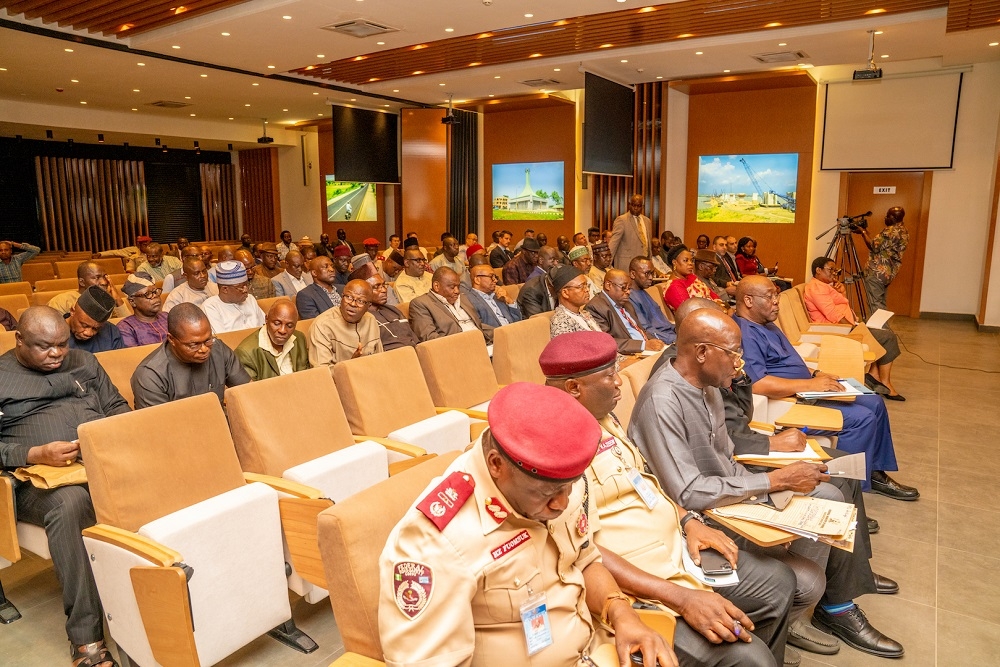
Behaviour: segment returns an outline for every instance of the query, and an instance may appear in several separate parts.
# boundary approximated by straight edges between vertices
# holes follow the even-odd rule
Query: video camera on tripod
[[[845,216],[838,219],[838,224],[851,232],[860,234],[864,230],[868,228],[868,222],[867,218],[873,214],[869,211],[855,216]]]
[[[816,237],[817,241],[831,232],[835,232],[825,255],[836,263],[837,267],[835,278],[840,280],[847,288],[847,296],[855,312],[860,313],[863,319],[867,319],[869,312],[867,292],[863,282],[865,268],[861,261],[852,234],[860,234],[869,227],[867,218],[873,214],[869,211],[855,216],[845,216],[838,218],[834,225]]]

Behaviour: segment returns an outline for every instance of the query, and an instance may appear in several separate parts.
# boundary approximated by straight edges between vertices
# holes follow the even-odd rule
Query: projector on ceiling
[[[853,80],[868,80],[881,79],[883,75],[883,72],[881,68],[875,69],[867,69],[855,70],[853,74]]]
[[[260,137],[257,139],[257,143],[262,144],[268,144],[273,143],[274,139],[271,137],[265,135],[265,136]]]
[[[459,120],[454,114],[450,112],[440,120],[442,124],[451,125],[460,124]]]

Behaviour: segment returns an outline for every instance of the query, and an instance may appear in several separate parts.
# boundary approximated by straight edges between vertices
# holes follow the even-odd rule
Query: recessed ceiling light
[[[140,92],[140,89],[133,89],[132,92]]]
[[[703,52],[701,51],[697,51],[696,50],[695,55],[703,55]]]
[[[222,32],[221,35],[225,37],[226,37],[230,36],[230,33],[228,32]]]
[[[350,98],[350,101],[353,102],[357,101],[356,98]]]
[[[144,65],[145,67],[145,63],[141,62],[137,62],[137,66],[143,67]]]
[[[185,99],[191,100],[190,99],[192,98],[189,96],[185,96],[184,100]]]
[[[1000,42],[992,42],[988,45],[992,47],[1000,45]]]
[[[879,57],[884,58],[889,58],[889,55],[887,54],[883,54]]]
[[[319,117],[321,117],[325,114],[321,113],[318,113],[317,116]]]
[[[385,43],[384,41],[380,41],[375,43],[378,45],[385,45]]]
[[[209,76],[206,74],[201,74],[200,77],[202,78],[206,78]]]
[[[779,43],[778,42],[778,46],[787,46],[787,43],[783,42]]]
[[[284,15],[283,17],[282,15],[282,19],[287,20],[291,20],[292,17],[288,15]]]
[[[558,72],[562,71],[561,70],[561,68],[554,68],[553,71]]]
[[[400,90],[398,89],[393,89],[393,92],[396,93],[400,92]]]
[[[887,10],[883,8],[874,8],[876,9],[871,9],[866,11],[865,14],[868,15],[872,15],[876,14],[885,13]]]
[[[138,109],[136,108],[131,108],[131,111],[138,111]]]
[[[525,16],[523,17],[528,18],[533,18],[533,14],[531,13],[527,13],[523,15]]]
[[[289,109],[285,108],[281,110],[284,112],[287,112],[288,110]]]
[[[622,3],[623,3],[627,0],[617,0],[617,2]]]
[[[783,24],[779,22],[772,22],[764,25],[765,28],[768,28],[779,27]]]
[[[178,45],[172,45],[171,49],[179,49],[182,48]]]
[[[452,28],[445,28],[445,32],[450,33],[454,32],[454,29]]]
[[[413,72],[413,75],[422,75],[424,72],[421,70],[417,70]]]
[[[382,105],[386,108],[391,107],[389,106],[391,105],[387,104]]]
[[[259,83],[255,83],[257,82],[250,84],[253,86],[259,86]]]
[[[65,48],[64,51],[69,53],[73,53],[71,52],[75,51],[71,48]]]
[[[628,63],[628,60],[627,59],[623,59],[619,61],[622,63]]]
[[[490,94],[487,96],[491,98],[494,97],[494,94]]]
[[[606,43],[601,45],[598,47],[602,49],[609,48],[610,48],[614,45],[610,43]]]
[[[323,59],[326,57],[325,54],[317,54],[316,58],[317,57],[319,59]]]
[[[319,92],[313,92],[313,95],[319,95]]]
[[[243,105],[246,107],[250,107],[252,105],[248,104]]]
[[[542,54],[540,53],[534,53],[529,55],[529,58],[537,58],[542,56]]]
[[[267,68],[270,69],[275,69],[275,66],[273,65],[268,65]]]
[[[227,119],[231,121],[235,119],[233,117],[229,117],[229,118]]]
[[[85,101],[80,101],[80,104],[85,105],[88,103]]]
[[[0,67],[0,71],[7,71],[7,68]]]
[[[726,69],[722,71],[725,73],[730,73],[731,71],[730,69]]]
[[[71,82],[74,83],[79,83],[79,81],[75,79],[71,79]]]
[[[692,33],[682,33],[677,36],[678,39],[681,39],[693,37],[695,35]]]
[[[499,79],[502,77],[498,75],[497,75],[493,77],[495,78],[493,79]]]
[[[196,115],[195,113],[191,113],[190,116],[191,117],[195,117]]]
[[[656,11],[656,8],[652,6],[647,6],[639,10],[639,13],[647,13]]]
[[[658,76],[655,78],[659,80],[662,79],[664,78],[662,76]]]
[[[445,83],[439,83],[439,86],[443,86],[442,87],[446,85]]]

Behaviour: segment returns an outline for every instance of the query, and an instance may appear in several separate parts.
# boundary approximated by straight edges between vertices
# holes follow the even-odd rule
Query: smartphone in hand
[[[705,575],[713,575],[718,576],[732,573],[732,565],[721,553],[714,549],[704,549],[700,551],[701,567]]]

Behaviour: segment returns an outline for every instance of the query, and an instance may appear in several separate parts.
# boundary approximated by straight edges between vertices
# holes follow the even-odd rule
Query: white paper
[[[842,477],[852,479],[863,480],[867,479],[866,464],[866,456],[864,452],[857,453],[841,457],[836,457],[825,462],[828,468],[828,474],[835,477]]]
[[[685,544],[681,549],[683,562],[685,570],[702,583],[714,588],[731,586],[739,583],[739,578],[736,570],[729,574],[723,575],[706,575],[700,567],[693,562]]]
[[[795,396],[805,399],[813,399],[835,397],[844,397],[869,395],[874,393],[863,385],[851,377],[846,379],[838,379],[837,381],[844,389],[838,392],[798,392]]]
[[[854,509],[853,504],[805,496],[795,496],[784,510],[780,511],[764,505],[755,505],[739,504],[716,508],[715,512],[724,516],[775,526],[795,532],[799,531],[839,537],[848,532]]]
[[[641,355],[645,357],[654,356],[660,353],[663,350],[642,350]]]
[[[881,329],[887,322],[890,318],[894,316],[894,312],[883,309],[878,309],[870,316],[865,325],[870,329]]]

